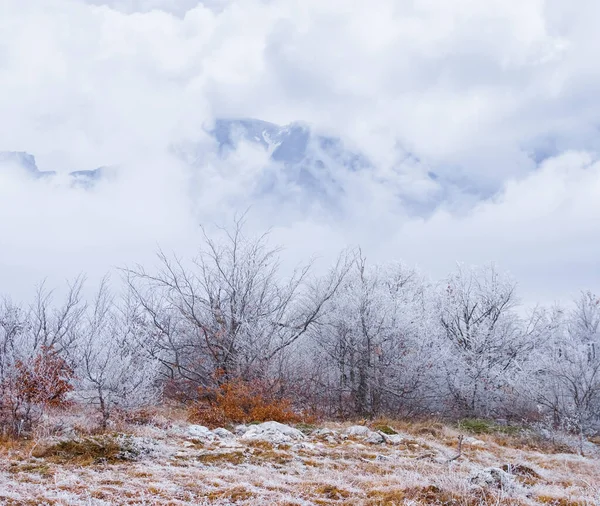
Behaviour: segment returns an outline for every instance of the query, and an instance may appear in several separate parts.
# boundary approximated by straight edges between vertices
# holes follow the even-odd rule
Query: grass
[[[244,463],[246,460],[246,458],[243,451],[235,451],[231,452],[217,452],[205,453],[198,456],[197,459],[200,462],[207,465],[224,465],[228,464],[237,465]]]
[[[310,435],[317,428],[314,424],[306,423],[297,423],[295,426],[296,428],[306,435]]]
[[[457,427],[461,430],[475,435],[490,434],[503,434],[512,436],[516,436],[523,432],[523,428],[522,427],[507,425],[501,425],[493,421],[481,419],[462,419],[457,423]]]
[[[398,432],[388,425],[382,424],[378,425],[375,425],[373,430],[381,432],[386,435],[396,435],[399,433]]]
[[[115,434],[83,437],[19,447],[9,443],[0,462],[0,489],[10,489],[16,500],[11,504],[25,504],[34,497],[32,504],[48,504],[60,494],[68,494],[72,505],[89,504],[89,498],[109,504],[236,504],[240,506],[259,504],[379,505],[432,504],[451,506],[531,506],[535,504],[574,506],[595,504],[599,491],[593,483],[600,483],[600,465],[596,459],[528,449],[512,444],[526,439],[534,431],[524,429],[514,436],[495,432],[494,424],[470,423],[486,443],[484,449],[463,448],[463,457],[449,465],[446,458],[455,454],[458,435],[473,432],[427,420],[415,421],[374,420],[369,426],[384,433],[399,432],[403,437],[373,447],[359,438],[354,441],[342,438],[347,424],[327,423],[333,437],[327,442],[310,427],[303,427],[308,434],[302,445],[274,444],[267,441],[247,441],[239,438],[216,441],[201,447],[190,445],[183,426],[167,432],[154,426],[141,426],[135,423],[127,429],[138,436],[160,440],[151,453],[145,452],[146,440]],[[505,494],[493,488],[473,490],[469,481],[472,470],[497,466],[512,475],[517,487],[515,493]],[[141,454],[136,457],[136,445],[141,447]]]
[[[112,464],[123,461],[134,460],[138,454],[138,452],[129,438],[122,436],[118,437],[106,435],[101,435],[69,440],[60,441],[49,445],[36,448],[32,451],[32,456],[45,459],[56,464],[66,464],[75,463],[79,465],[89,465],[105,463]]]

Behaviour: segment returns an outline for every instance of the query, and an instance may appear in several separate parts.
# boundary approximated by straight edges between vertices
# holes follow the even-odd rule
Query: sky
[[[273,241],[285,247],[284,260],[292,264],[316,254],[326,266],[342,248],[359,245],[372,262],[403,261],[438,279],[453,269],[457,262],[476,264],[494,262],[518,279],[521,296],[528,304],[567,300],[583,289],[600,290],[600,133],[600,66],[595,55],[600,51],[600,4],[594,0],[567,2],[560,0],[377,0],[366,2],[307,0],[3,0],[0,4],[0,151],[24,151],[35,155],[39,169],[58,171],[52,181],[34,181],[11,170],[0,170],[0,292],[25,298],[33,285],[47,278],[52,285],[86,272],[92,281],[118,266],[152,262],[156,247],[186,255],[199,243],[199,225],[225,224],[248,208],[249,227],[257,232],[271,227]],[[266,162],[263,151],[243,142],[224,160],[207,132],[218,118],[255,118],[283,125],[299,121],[313,131],[341,139],[350,150],[364,154],[371,162],[370,169],[354,176],[338,166],[344,192],[335,212],[318,201],[298,201],[292,188],[284,199],[265,198],[250,191]],[[118,175],[88,190],[68,186],[66,172],[118,165]],[[174,154],[173,147],[192,143],[203,155],[193,169]],[[425,213],[415,211],[414,202],[434,195],[436,204]]]

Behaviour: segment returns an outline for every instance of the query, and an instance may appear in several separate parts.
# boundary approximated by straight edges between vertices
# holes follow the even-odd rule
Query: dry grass
[[[158,505],[240,504],[245,505],[405,505],[433,504],[451,506],[513,505],[518,506],[541,505],[571,506],[600,504],[600,460],[593,458],[507,446],[493,434],[481,434],[478,446],[466,444],[464,455],[459,459],[448,462],[456,453],[456,443],[460,430],[434,421],[404,422],[377,420],[371,428],[388,427],[403,438],[395,444],[369,444],[359,438],[350,441],[343,433],[348,424],[327,424],[333,432],[329,441],[309,434],[301,443],[280,444],[239,438],[194,444],[188,440],[179,420],[166,430],[151,421],[149,426],[135,420],[126,428],[138,437],[154,440],[161,450],[132,460],[123,453],[123,444],[129,439],[112,435],[84,436],[71,440],[31,442],[6,442],[0,446],[0,504],[109,505],[115,504]],[[470,476],[487,467],[502,468],[512,476],[511,489],[472,486]],[[314,426],[304,431],[312,435]],[[152,412],[150,419],[160,416]]]

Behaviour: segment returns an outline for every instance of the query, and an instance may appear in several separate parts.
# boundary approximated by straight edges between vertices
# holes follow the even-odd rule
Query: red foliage
[[[242,423],[272,421],[277,421],[283,423],[295,423],[303,420],[303,416],[294,411],[290,400],[276,396],[267,383],[259,381],[247,381],[236,379],[224,383],[217,387],[211,389],[199,388],[200,400],[193,403],[190,409],[190,418],[195,421],[211,427],[216,427],[234,423]]]
[[[74,389],[71,382],[74,376],[73,371],[62,357],[53,349],[49,347],[43,347],[40,352],[28,360],[20,360],[15,363],[0,385],[0,424],[5,434],[7,430],[11,433],[18,436],[31,430],[35,418],[40,416],[47,407],[63,407],[68,405],[67,394]]]
[[[15,396],[22,403],[56,407],[66,404],[66,395],[74,389],[70,382],[74,375],[73,371],[62,357],[57,354],[52,348],[45,347],[29,362],[18,361],[16,367]]]

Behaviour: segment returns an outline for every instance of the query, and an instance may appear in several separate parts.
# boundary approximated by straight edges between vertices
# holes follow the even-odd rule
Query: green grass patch
[[[469,433],[477,435],[488,434],[500,434],[516,436],[522,432],[523,428],[518,426],[504,425],[499,424],[491,420],[479,419],[463,419],[456,424],[459,429]]]
[[[388,425],[376,425],[374,428],[375,431],[378,431],[384,434],[389,435],[396,435],[399,433],[398,432]]]

